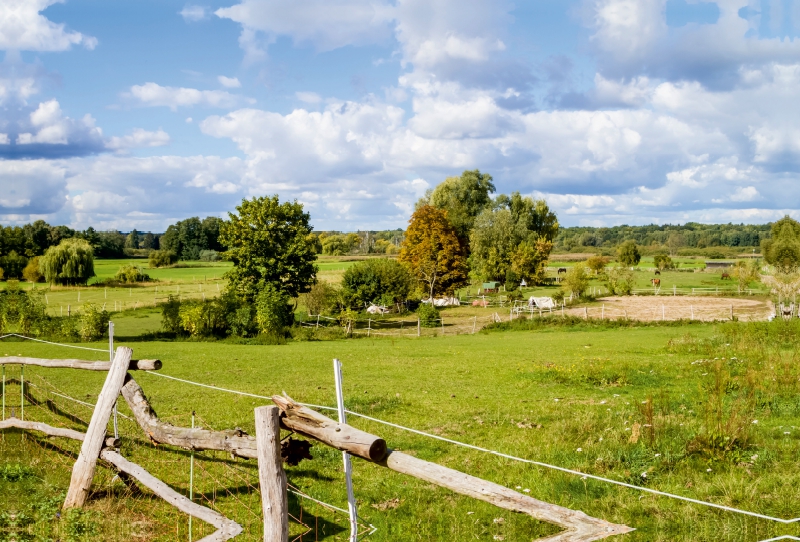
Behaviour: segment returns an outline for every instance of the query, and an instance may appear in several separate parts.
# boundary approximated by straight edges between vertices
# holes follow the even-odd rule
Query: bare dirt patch
[[[761,299],[697,296],[618,296],[598,299],[598,304],[589,307],[567,309],[566,314],[582,317],[587,315],[591,318],[607,318],[611,319],[626,318],[643,321],[673,320],[688,319],[708,321],[730,320],[732,315],[740,321],[764,321],[774,313],[774,306],[770,301]]]

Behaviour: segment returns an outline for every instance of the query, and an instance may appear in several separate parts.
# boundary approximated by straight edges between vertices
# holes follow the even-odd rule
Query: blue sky
[[[524,0],[233,0],[190,3],[165,0],[5,0],[0,5],[0,221],[17,224],[39,218],[72,226],[162,231],[170,222],[190,216],[223,215],[245,197],[275,194],[304,202],[317,229],[404,228],[416,200],[430,187],[468,168],[492,173],[499,192],[516,191],[547,199],[565,226],[685,222],[767,222],[788,213],[799,216],[800,112],[796,98],[800,77],[800,0]]]

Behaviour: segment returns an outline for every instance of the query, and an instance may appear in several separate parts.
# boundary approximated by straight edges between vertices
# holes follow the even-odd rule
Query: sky
[[[244,198],[274,195],[303,203],[317,230],[405,228],[415,203],[430,187],[469,168],[492,174],[499,194],[515,191],[548,201],[564,226],[702,222],[765,223],[789,214],[800,219],[800,0],[290,0],[211,0],[197,3],[160,0],[2,0],[0,10],[0,223],[15,224],[41,219],[78,228],[162,231],[171,223],[192,216],[226,216]]]

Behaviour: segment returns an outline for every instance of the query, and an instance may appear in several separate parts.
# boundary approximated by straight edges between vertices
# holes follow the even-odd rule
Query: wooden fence
[[[54,427],[44,423],[11,417],[0,422],[0,429],[14,428],[82,441],[80,453],[73,466],[71,480],[64,508],[79,508],[85,505],[99,458],[111,465],[122,475],[133,479],[182,512],[213,525],[217,530],[200,542],[225,541],[235,537],[243,531],[238,523],[211,509],[194,502],[119,453],[119,439],[106,434],[116,400],[121,395],[130,408],[137,424],[152,442],[194,450],[219,450],[244,458],[257,459],[263,516],[265,542],[286,542],[288,538],[287,481],[281,458],[281,429],[287,430],[375,464],[489,503],[501,508],[561,526],[562,532],[545,539],[550,542],[588,542],[630,532],[631,528],[591,517],[582,512],[543,502],[505,487],[389,448],[384,439],[331,419],[285,396],[272,396],[273,405],[254,409],[256,436],[252,437],[240,430],[215,431],[201,428],[178,427],[160,420],[130,371],[159,371],[162,362],[155,360],[132,360],[133,350],[118,346],[112,362],[89,362],[71,359],[44,359],[20,357],[1,357],[0,365],[27,365],[108,372],[86,432]]]

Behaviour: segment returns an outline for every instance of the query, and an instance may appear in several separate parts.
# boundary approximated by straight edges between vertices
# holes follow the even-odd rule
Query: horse
[[[656,269],[654,274],[658,276],[660,276],[661,273],[660,270]]]
[[[730,279],[730,274],[727,272],[723,272],[721,275],[721,280]]]
[[[567,272],[567,268],[563,267],[559,267],[561,268],[558,268],[557,273],[559,275],[563,273],[564,274],[568,273]]]
[[[655,286],[660,287],[661,280],[659,278],[655,278],[651,280],[652,285]]]

